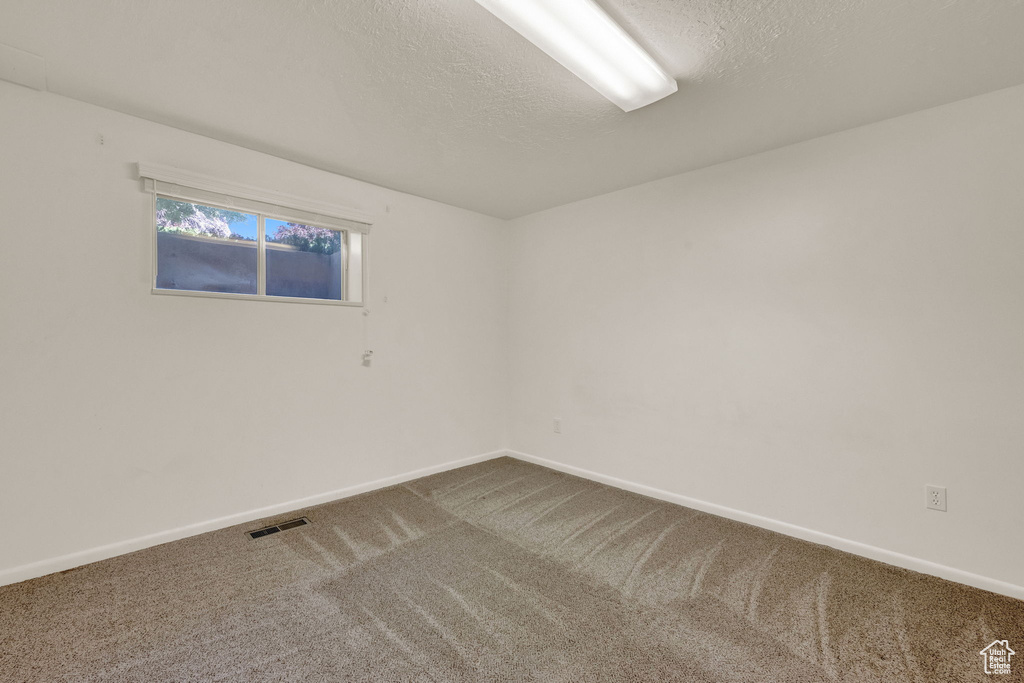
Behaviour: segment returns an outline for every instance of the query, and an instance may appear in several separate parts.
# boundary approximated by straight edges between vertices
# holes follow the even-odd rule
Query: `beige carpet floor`
[[[0,681],[513,681],[686,681],[701,682],[894,681],[920,683],[1024,679],[1024,602],[915,573],[503,457],[271,520],[265,524],[305,514],[313,524],[253,541],[242,532],[262,523],[225,529],[0,589]],[[985,676],[979,650],[999,638],[1021,653],[1010,676]]]

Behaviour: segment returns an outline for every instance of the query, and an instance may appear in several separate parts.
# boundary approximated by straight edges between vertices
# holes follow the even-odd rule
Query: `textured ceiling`
[[[1017,0],[599,0],[680,81],[680,92],[648,107],[625,114],[470,0],[0,0],[0,42],[44,57],[50,91],[396,189],[506,218],[1024,82],[1024,4]]]

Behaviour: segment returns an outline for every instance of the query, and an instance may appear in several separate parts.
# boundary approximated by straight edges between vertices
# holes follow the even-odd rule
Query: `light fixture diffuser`
[[[582,80],[627,112],[648,105],[677,91],[677,83],[616,23],[592,0],[475,0],[482,6],[522,35]]]

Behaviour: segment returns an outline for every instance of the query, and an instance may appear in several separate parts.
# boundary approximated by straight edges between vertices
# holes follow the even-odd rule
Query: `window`
[[[189,174],[177,170],[139,164],[139,174],[154,197],[154,293],[175,294],[362,306],[365,290],[365,256],[369,223],[354,219],[353,210],[319,204]]]

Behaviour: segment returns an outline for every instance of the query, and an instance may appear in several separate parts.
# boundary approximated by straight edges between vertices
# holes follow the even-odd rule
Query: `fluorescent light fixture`
[[[592,0],[475,0],[482,6],[529,40],[589,85],[627,112],[648,105],[677,91],[677,83],[617,24]]]

